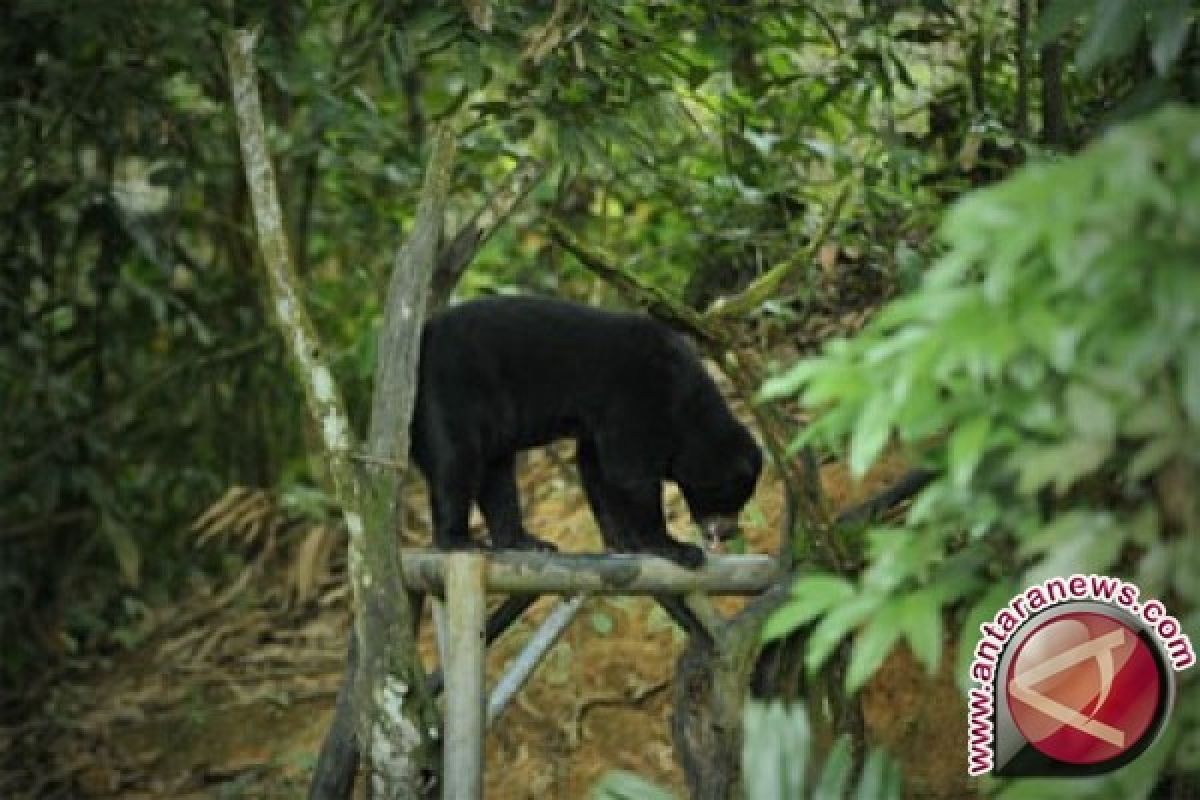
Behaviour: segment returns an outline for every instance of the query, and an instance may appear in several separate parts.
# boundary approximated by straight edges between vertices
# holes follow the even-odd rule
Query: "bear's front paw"
[[[703,566],[706,559],[706,555],[703,549],[691,544],[677,542],[668,547],[656,548],[653,552],[688,569],[697,569]]]
[[[471,539],[456,539],[446,543],[435,543],[435,549],[445,552],[478,552],[484,549],[483,544]]]
[[[557,547],[553,544],[547,541],[528,534],[497,543],[496,549],[504,549],[528,551],[543,552],[557,552]]]

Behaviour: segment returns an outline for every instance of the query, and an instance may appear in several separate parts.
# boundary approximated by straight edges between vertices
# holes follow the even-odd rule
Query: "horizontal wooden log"
[[[488,592],[517,594],[527,593],[650,594],[684,594],[698,592],[713,594],[747,595],[760,593],[774,582],[777,572],[776,559],[767,555],[710,555],[702,569],[690,570],[658,556],[626,554],[571,554],[517,551],[497,551],[486,554],[485,580]],[[442,593],[444,589],[444,564],[447,553],[423,550],[403,550],[402,561],[405,583],[411,589]]]

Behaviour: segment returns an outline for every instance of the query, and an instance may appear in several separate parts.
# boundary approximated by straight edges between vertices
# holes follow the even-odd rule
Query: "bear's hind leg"
[[[427,471],[427,478],[433,522],[433,543],[436,548],[444,551],[478,549],[477,545],[470,539],[468,527],[470,509],[479,485],[479,475],[475,459],[467,457],[450,457],[441,459]]]

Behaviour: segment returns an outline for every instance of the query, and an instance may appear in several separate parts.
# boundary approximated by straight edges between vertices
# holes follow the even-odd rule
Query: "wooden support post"
[[[443,746],[444,783],[443,800],[479,800],[482,796],[485,706],[485,634],[486,616],[485,557],[477,553],[452,553],[445,557],[445,574],[446,602],[449,627],[444,668],[446,677],[445,716],[445,732]]]
[[[447,614],[445,600],[434,595],[431,606],[431,616],[433,621],[435,641],[439,667],[444,671],[448,656],[447,651],[449,631],[447,623]]]

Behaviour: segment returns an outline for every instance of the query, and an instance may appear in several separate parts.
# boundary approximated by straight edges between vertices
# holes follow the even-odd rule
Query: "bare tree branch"
[[[548,223],[553,237],[557,243],[573,255],[583,266],[619,291],[634,306],[645,309],[653,316],[680,330],[687,332],[703,342],[706,348],[712,345],[725,346],[729,338],[718,325],[693,309],[673,300],[659,288],[645,282],[632,273],[617,266],[615,257],[592,245],[583,244],[559,219],[549,218]]]
[[[523,159],[508,173],[503,182],[441,252],[433,275],[431,305],[434,309],[444,305],[467,267],[478,251],[492,235],[508,218],[520,202],[541,179],[546,171],[545,164],[533,159]]]

